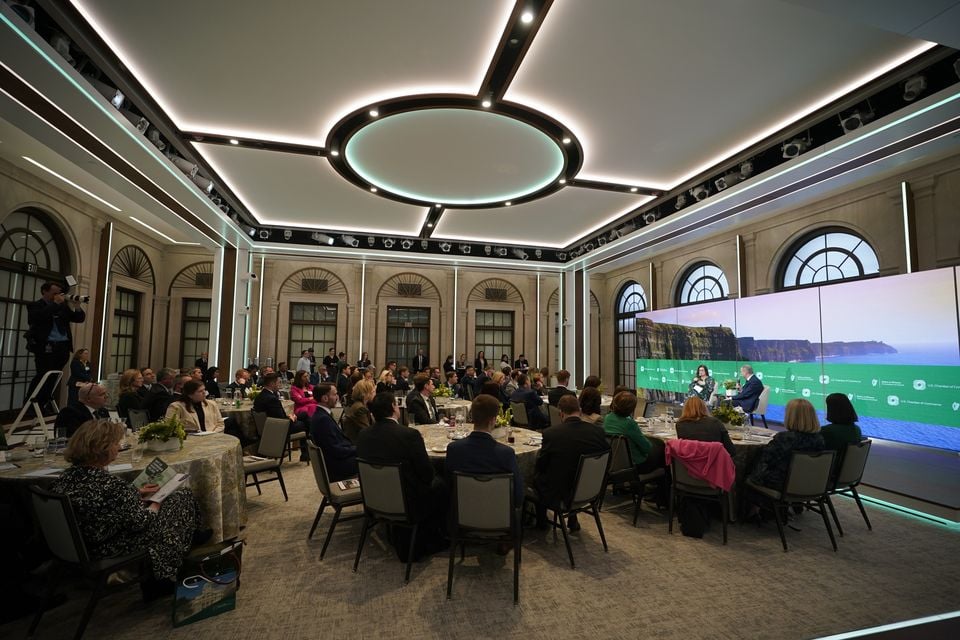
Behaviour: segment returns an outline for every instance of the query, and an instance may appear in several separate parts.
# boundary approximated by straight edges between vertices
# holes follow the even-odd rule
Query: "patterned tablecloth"
[[[258,440],[259,436],[257,433],[252,411],[253,405],[253,400],[242,400],[239,407],[234,404],[218,404],[221,414],[225,418],[230,417],[234,419],[244,437],[250,440]],[[284,410],[289,413],[293,411],[294,405],[293,401],[289,400],[281,400]]]
[[[247,518],[245,487],[240,443],[235,437],[224,434],[211,434],[206,436],[189,436],[179,451],[156,453],[145,451],[142,459],[136,462],[132,461],[131,451],[121,452],[113,466],[131,465],[133,468],[110,470],[118,476],[132,481],[155,457],[159,457],[179,473],[190,474],[189,486],[199,503],[203,525],[213,530],[213,540],[218,541],[238,535]],[[0,472],[0,482],[15,481],[24,483],[49,484],[56,475],[31,476],[29,473],[51,468],[62,469],[68,465],[58,455],[54,462],[48,464],[41,458],[21,458],[13,461],[19,468]]]
[[[513,448],[517,457],[518,465],[526,483],[531,483],[533,479],[537,453],[540,447],[539,442],[542,435],[536,431],[513,427],[513,432],[515,439],[514,445],[507,443],[507,429],[496,429],[492,434],[496,440]],[[419,425],[412,427],[419,431],[424,439],[428,455],[435,464],[441,464],[445,457],[445,449],[451,440],[448,439],[448,428],[441,425]],[[458,430],[461,434],[465,434],[472,430],[473,425],[469,424],[459,425]],[[532,443],[535,437],[536,442]]]

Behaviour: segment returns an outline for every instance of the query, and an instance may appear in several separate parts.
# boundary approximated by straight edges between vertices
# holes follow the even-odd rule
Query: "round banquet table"
[[[515,440],[514,444],[507,443],[507,429],[498,429],[491,433],[496,440],[511,447],[515,452],[519,468],[525,483],[529,484],[533,482],[536,458],[540,445],[541,434],[535,431],[521,428],[513,427]],[[415,427],[423,436],[428,455],[435,467],[442,467],[445,457],[445,448],[452,441],[447,439],[448,428],[443,425],[416,425]],[[462,433],[472,431],[473,424],[458,425],[458,430]]]
[[[437,405],[438,413],[449,415],[459,410],[464,415],[468,415],[472,403],[468,400],[449,398],[434,398]]]
[[[238,535],[247,518],[246,499],[242,454],[239,439],[219,432],[203,436],[188,436],[179,451],[156,453],[145,450],[142,460],[133,463],[130,450],[121,452],[108,471],[119,477],[132,482],[155,457],[159,457],[178,473],[189,473],[188,485],[199,503],[203,526],[212,528],[214,542]],[[17,482],[23,485],[31,484],[48,485],[58,476],[53,472],[35,475],[44,470],[62,470],[68,465],[59,454],[52,463],[45,463],[43,458],[24,457],[12,460],[19,468],[0,471],[0,482]]]
[[[239,430],[247,441],[252,441],[259,440],[259,435],[257,431],[252,412],[253,406],[253,401],[245,399],[241,401],[239,408],[235,403],[226,404],[218,403],[221,414],[224,418],[230,417],[233,418]],[[284,410],[288,413],[292,412],[294,407],[293,401],[289,400],[281,400]]]

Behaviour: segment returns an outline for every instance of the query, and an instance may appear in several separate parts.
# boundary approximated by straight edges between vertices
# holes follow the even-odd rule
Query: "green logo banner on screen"
[[[806,398],[817,408],[824,409],[824,397],[831,393],[846,393],[860,415],[911,422],[960,427],[960,367],[948,366],[807,363],[753,362],[755,373],[770,390],[769,403],[782,406],[793,398]],[[706,364],[716,382],[718,395],[724,395],[723,380],[738,379],[740,363],[732,361],[706,361],[638,359],[636,363],[636,387],[686,393],[699,365]]]

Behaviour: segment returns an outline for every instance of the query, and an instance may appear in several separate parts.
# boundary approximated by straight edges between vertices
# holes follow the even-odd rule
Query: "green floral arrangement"
[[[166,442],[175,437],[179,440],[181,448],[186,435],[182,422],[174,417],[170,417],[150,423],[144,426],[139,430],[138,439],[139,443],[144,443],[150,440],[158,440]]]
[[[262,389],[254,384],[247,389],[246,394],[246,398],[252,401],[256,399],[256,397],[260,394]]]
[[[735,426],[743,426],[745,422],[745,414],[735,410],[733,407],[722,403],[721,405],[712,410],[712,415],[723,423]]]
[[[734,390],[737,385],[737,381],[732,379],[725,379],[722,384],[726,390]]]
[[[440,385],[435,387],[431,395],[436,398],[438,397],[449,398],[453,397],[453,389],[445,384]]]
[[[499,428],[502,427],[510,427],[512,423],[513,418],[512,409],[505,409],[501,407],[496,418],[495,427]]]

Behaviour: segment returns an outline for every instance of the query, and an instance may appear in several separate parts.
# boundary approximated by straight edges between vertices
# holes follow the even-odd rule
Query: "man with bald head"
[[[54,429],[58,437],[71,437],[76,430],[84,423],[92,419],[108,418],[109,414],[105,407],[107,400],[107,391],[105,387],[98,384],[88,383],[80,386],[78,390],[78,398],[77,402],[64,407],[56,418]]]

